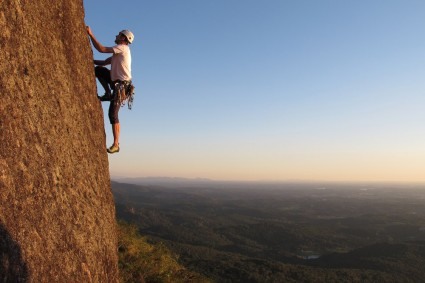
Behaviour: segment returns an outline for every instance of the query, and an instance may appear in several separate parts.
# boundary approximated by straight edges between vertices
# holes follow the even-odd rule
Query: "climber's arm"
[[[92,32],[90,27],[88,25],[87,28],[87,32],[95,49],[101,53],[114,53],[113,48],[111,47],[106,47],[104,46],[97,40]]]
[[[103,66],[111,64],[111,58],[113,57],[110,57],[104,60],[94,60],[94,65],[101,66]]]

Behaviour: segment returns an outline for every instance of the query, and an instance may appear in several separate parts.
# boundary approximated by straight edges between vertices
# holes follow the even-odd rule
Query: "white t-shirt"
[[[129,46],[124,44],[120,44],[112,47],[114,52],[114,53],[111,59],[111,80],[114,81],[118,80],[127,81],[131,80],[131,55]]]

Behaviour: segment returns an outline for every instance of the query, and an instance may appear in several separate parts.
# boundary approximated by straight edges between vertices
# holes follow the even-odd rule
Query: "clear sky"
[[[112,47],[117,31],[129,28],[136,36],[131,46],[133,63],[133,81],[136,87],[136,96],[133,109],[122,108],[120,112],[121,129],[120,152],[109,156],[111,177],[126,177],[164,176],[226,180],[318,180],[425,181],[425,0],[151,0],[91,1],[85,0],[85,20],[102,44]],[[109,122],[105,119],[108,146],[113,143]],[[106,55],[94,52],[96,59],[105,59]]]

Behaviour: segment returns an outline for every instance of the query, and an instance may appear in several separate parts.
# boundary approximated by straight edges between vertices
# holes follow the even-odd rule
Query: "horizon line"
[[[201,177],[180,177],[158,176],[141,176],[137,177],[119,176],[115,176],[111,175],[110,177],[111,181],[124,180],[137,180],[135,179],[144,180],[170,180],[194,182],[198,181],[211,182],[246,183],[363,183],[386,184],[414,184],[418,185],[421,184],[425,185],[425,180],[416,181],[398,180],[339,180],[335,179],[331,180],[309,179],[251,179],[247,180],[237,179],[216,179]]]

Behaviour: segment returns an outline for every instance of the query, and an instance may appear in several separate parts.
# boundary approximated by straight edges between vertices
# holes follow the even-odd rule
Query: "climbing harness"
[[[127,102],[128,107],[131,111],[133,103],[135,92],[134,93],[135,88],[131,81],[116,81],[114,84],[114,100],[117,105],[121,105],[122,108],[125,104]]]

